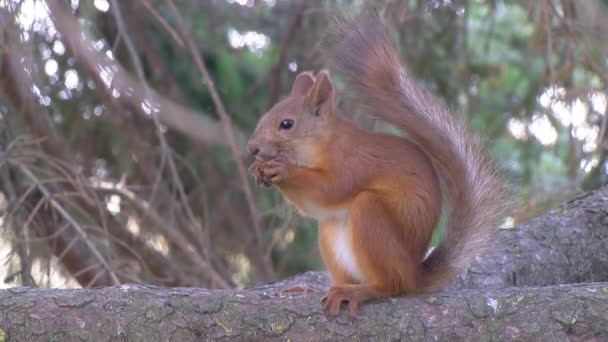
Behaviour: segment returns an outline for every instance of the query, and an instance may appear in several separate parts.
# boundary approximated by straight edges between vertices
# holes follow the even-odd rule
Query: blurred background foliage
[[[404,61],[423,84],[469,118],[508,179],[515,202],[503,228],[522,222],[581,192],[606,184],[606,133],[608,70],[608,5],[606,1],[543,0],[537,1],[461,0],[309,0],[70,0],[0,0],[2,39],[0,118],[0,277],[0,286],[28,285],[66,287],[102,286],[131,281],[171,286],[242,287],[321,267],[317,249],[315,222],[300,217],[284,204],[276,190],[256,188],[245,172],[249,161],[242,146],[261,114],[287,92],[297,72],[327,67],[321,42],[333,15],[374,6],[387,24]],[[367,128],[379,127],[341,97],[342,109]]]

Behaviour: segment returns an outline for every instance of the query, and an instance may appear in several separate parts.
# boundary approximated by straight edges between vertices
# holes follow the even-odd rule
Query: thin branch
[[[83,30],[73,15],[69,14],[57,0],[48,0],[47,5],[56,27],[78,60],[86,67],[97,72],[107,72],[112,79],[112,87],[121,93],[130,92],[132,96],[124,97],[125,101],[130,101],[133,108],[140,108],[143,103],[149,105],[150,110],[157,113],[161,122],[165,125],[197,141],[222,145],[226,144],[225,138],[219,123],[203,114],[195,112],[160,95],[151,89],[147,95],[141,83],[133,78],[121,65],[104,54],[92,48],[92,40],[87,31]],[[244,147],[246,139],[244,133],[235,129],[234,134],[235,144],[241,154],[245,153]]]
[[[53,198],[47,188],[40,181],[29,169],[22,165],[19,166],[20,170],[32,181],[37,184],[38,188],[47,199],[53,208],[59,212],[65,220],[71,224],[82,237],[86,245],[104,267],[110,276],[111,279],[114,284],[119,284],[120,282],[110,266],[97,248],[88,238],[87,234],[77,221]]]
[[[172,38],[179,46],[180,48],[184,48],[185,44],[180,36],[162,16],[149,4],[147,0],[140,0],[140,2],[144,8],[160,25]]]
[[[193,262],[203,269],[205,271],[209,273],[210,279],[218,284],[222,288],[231,288],[230,284],[217,272],[209,262],[201,257],[196,251],[195,247],[181,234],[177,232],[154,210],[150,206],[150,204],[137,197],[134,193],[124,188],[102,182],[92,184],[92,186],[101,189],[114,191],[120,194],[123,198],[127,199],[139,210],[144,214],[154,220],[156,224],[163,228],[168,237],[183,248],[183,252],[191,258]]]
[[[285,68],[288,50],[292,43],[294,43],[294,39],[303,17],[308,4],[308,0],[300,0],[297,5],[296,12],[292,19],[287,32],[282,41],[278,60],[272,69],[268,82],[269,93],[266,108],[269,108],[276,103],[279,96],[281,71]]]
[[[162,155],[166,158],[172,177],[174,183],[181,200],[184,209],[191,223],[184,224],[191,234],[196,237],[204,255],[208,257],[209,251],[201,247],[205,246],[203,234],[204,229],[201,225],[200,221],[196,219],[192,209],[185,193],[184,186],[179,176],[174,160],[172,151],[167,142],[159,121],[157,113],[153,112],[152,116],[154,123],[156,133],[162,149]],[[130,57],[135,68],[139,79],[142,83],[144,88],[145,97],[149,97],[150,89],[145,78],[143,67],[131,38],[127,33],[124,20],[117,0],[111,0],[113,10],[119,33],[123,38],[128,49]],[[142,110],[140,106],[138,110]]]
[[[249,211],[252,218],[256,239],[261,248],[264,244],[264,240],[261,228],[260,217],[248,179],[247,173],[241,158],[243,151],[239,149],[236,138],[234,129],[230,117],[227,113],[224,105],[215,86],[214,82],[208,71],[200,52],[199,48],[195,42],[185,24],[180,12],[172,0],[165,0],[173,13],[180,31],[185,40],[196,65],[209,92],[215,108],[221,120],[223,131],[234,160],[236,164],[240,180],[248,205]],[[265,260],[266,273],[271,277],[273,272],[271,264],[269,260]]]

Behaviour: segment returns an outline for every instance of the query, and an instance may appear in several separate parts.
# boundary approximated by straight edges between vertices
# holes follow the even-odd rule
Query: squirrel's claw
[[[333,315],[338,315],[340,311],[340,307],[343,301],[348,302],[349,313],[351,317],[357,316],[358,312],[358,305],[360,299],[351,291],[347,288],[336,286],[332,286],[329,290],[321,299],[321,305]]]

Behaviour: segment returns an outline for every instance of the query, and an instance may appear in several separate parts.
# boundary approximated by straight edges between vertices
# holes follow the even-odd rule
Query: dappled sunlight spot
[[[96,8],[97,9],[102,12],[106,12],[109,10],[110,4],[105,0],[94,0],[94,5]]]
[[[288,244],[292,243],[295,237],[295,233],[293,229],[291,229],[287,231],[285,235],[285,242]]]
[[[111,86],[114,75],[113,71],[108,67],[100,65],[98,65],[99,73],[99,75],[102,81],[106,86],[108,89]],[[93,86],[94,88],[94,84],[93,82]]]
[[[585,127],[581,127],[577,128],[577,138],[580,137],[579,140],[582,140],[584,143],[582,147],[583,152],[589,153],[594,151],[597,149],[597,145],[599,134],[600,129],[596,126],[590,127],[586,124]]]
[[[597,157],[594,157],[590,159],[585,159],[581,160],[579,165],[582,170],[587,173],[589,172],[599,164],[599,161]]]
[[[53,48],[52,46],[53,52],[54,52],[58,55],[63,55],[65,52],[65,47],[63,43],[59,40],[55,40],[54,44],[53,42]]]
[[[144,112],[146,115],[150,115],[152,113],[152,109],[149,102],[148,101],[145,101],[141,102],[141,107]]]
[[[156,103],[152,103],[148,100],[146,99],[141,102],[140,105],[143,111],[146,115],[150,115],[153,113],[157,113],[160,111],[160,107]]]
[[[45,62],[44,70],[45,68],[45,73],[49,76],[53,76],[57,74],[58,68],[58,64],[54,59],[50,59]]]
[[[125,94],[130,97],[135,96],[135,89],[133,87],[129,86],[125,89],[124,90]]]
[[[97,51],[101,51],[104,47],[105,45],[104,40],[101,39],[96,41],[93,44],[93,48]]]
[[[518,140],[525,140],[528,138],[527,125],[524,121],[518,118],[510,118],[507,125],[509,131],[513,136],[515,138]]]
[[[252,0],[225,0],[230,4],[237,4],[241,6],[253,7],[256,1]],[[276,4],[276,0],[263,0],[263,1],[266,5],[270,7],[274,7]]]
[[[11,257],[13,253],[12,247],[9,242],[4,239],[5,238],[0,237],[0,265],[3,265],[0,268],[0,288],[9,288],[13,287],[20,286],[19,279],[16,275],[14,270],[16,265],[11,265],[12,261],[13,261]]]
[[[566,89],[559,87],[551,86],[546,89],[539,97],[539,102],[543,107],[548,108],[555,102],[563,99],[566,93]]]
[[[241,6],[253,7],[254,3],[254,0],[227,0],[227,2],[231,4],[235,3]]]
[[[71,98],[71,96],[68,92],[64,90],[60,90],[58,93],[58,97],[63,100],[67,100]]]
[[[566,89],[559,87],[551,86],[546,89],[539,97],[539,103],[545,108],[552,110],[554,116],[566,127],[570,125],[572,117],[569,109],[564,100],[566,93]]]
[[[63,267],[57,257],[51,256],[50,265],[47,265],[46,262],[42,262],[39,260],[33,260],[31,271],[32,278],[36,279],[36,284],[39,286],[51,288],[63,288],[67,289],[74,288],[82,288],[74,278],[65,276],[59,271]]]
[[[28,41],[29,39],[29,33],[25,31],[22,31],[20,35],[20,39],[23,41]]]
[[[95,116],[101,116],[103,112],[103,106],[99,105],[95,107],[93,112]]]
[[[296,72],[298,69],[298,63],[297,65],[296,61],[293,61],[288,64],[289,71],[290,70],[292,72]]]
[[[138,236],[140,233],[140,226],[138,220],[136,216],[130,215],[127,220],[127,224],[126,226],[127,228],[133,235]]]
[[[73,90],[78,88],[79,84],[79,77],[77,72],[73,69],[70,69],[66,71],[64,75],[65,79],[65,87],[68,89]]]
[[[561,122],[563,126],[567,127],[571,125],[572,117],[570,111],[565,102],[561,101],[556,101],[552,103],[550,107],[555,117]]]
[[[243,288],[249,281],[249,277],[251,270],[251,263],[248,257],[242,253],[237,253],[239,254],[229,256],[228,260],[232,267],[231,268],[235,271],[232,275],[232,279],[236,285],[236,288],[239,289]]]
[[[36,85],[32,85],[32,89],[31,87],[32,92],[37,98],[39,103],[44,106],[48,106],[51,104],[51,100],[49,96],[43,95],[40,90]]]
[[[50,19],[48,9],[45,2],[40,0],[22,0],[20,4],[19,12],[17,13],[16,20],[19,25],[25,30],[41,31],[53,26]],[[15,0],[11,2],[15,5]]]
[[[82,115],[81,113],[83,119],[88,120],[92,117],[91,112],[89,108],[86,108],[82,113]]]
[[[233,48],[242,48],[247,46],[249,50],[257,56],[261,57],[265,48],[267,48],[270,42],[270,38],[264,34],[254,31],[249,31],[242,33],[233,28],[229,28],[227,32],[229,43]]]
[[[117,195],[113,194],[106,198],[106,207],[109,212],[113,215],[120,213],[121,207],[121,198]]]
[[[14,252],[12,247],[9,242],[4,239],[5,238],[0,238],[0,263],[3,267],[0,267],[0,288],[8,288],[18,286],[20,285],[16,276],[14,269],[15,268],[11,263],[12,259],[11,257]]]
[[[108,181],[103,179],[103,177],[95,176],[91,176],[89,179],[93,187],[103,189],[109,190],[113,189],[124,190],[125,188],[124,183],[120,182],[115,183],[115,182]]]
[[[34,260],[31,267],[31,276],[38,287],[60,288],[79,288],[81,287],[73,277],[66,277],[60,272],[62,265],[57,257],[51,256],[49,264],[38,259]],[[18,259],[12,257],[14,253],[13,248],[9,242],[0,236],[0,266],[0,289],[16,287],[22,285],[18,270],[19,270]]]
[[[584,142],[583,149],[584,152],[590,152],[595,150],[598,144],[596,144],[599,132],[599,128],[596,126],[590,126],[588,122],[589,107],[584,102],[577,98],[571,105],[571,124],[573,128],[573,136],[578,140]]]
[[[531,124],[529,126],[530,131],[541,144],[546,145],[552,145],[556,142],[557,138],[557,132],[549,120],[546,115],[537,113],[533,116]]]
[[[48,96],[41,96],[39,99],[39,103],[44,106],[46,107],[50,106],[51,102],[51,98]]]
[[[510,216],[509,216],[505,218],[504,219],[502,223],[499,227],[501,229],[509,229],[514,227],[514,218]]]
[[[106,52],[106,56],[112,61],[114,61],[114,56],[112,51],[111,50],[107,50]]]
[[[295,230],[292,228],[288,228],[285,232],[277,231],[277,233],[282,233],[282,237],[281,235],[277,240],[277,245],[280,249],[284,249],[288,248],[290,244],[294,241],[295,237]]]
[[[551,110],[553,116],[557,118],[564,127],[571,127],[573,136],[578,140],[583,142],[582,150],[587,153],[594,151],[597,147],[597,141],[599,133],[599,127],[589,124],[589,119],[590,109],[591,109],[603,116],[606,110],[607,100],[606,95],[602,93],[596,92],[589,96],[589,101],[591,108],[588,103],[578,98],[574,99],[569,103],[565,101],[566,92],[564,88],[552,86],[547,88],[539,97],[539,102],[541,106]],[[553,139],[555,128],[550,126],[547,117],[537,122],[535,126],[530,128],[534,135],[546,145]]]
[[[157,251],[165,256],[169,255],[169,247],[168,243],[166,239],[163,235],[157,234],[147,239],[146,238],[146,243],[151,247]]]
[[[575,127],[579,126],[586,122],[588,111],[588,106],[579,99],[577,99],[572,103],[570,112],[571,114],[571,124]]]
[[[597,93],[597,92],[593,94],[592,94],[590,98],[590,101],[592,106],[595,111],[603,115],[605,114],[608,101],[607,100],[606,94],[602,93]]]
[[[39,87],[34,84],[33,84],[31,89],[34,95],[35,94],[37,96],[41,96],[41,93]]]

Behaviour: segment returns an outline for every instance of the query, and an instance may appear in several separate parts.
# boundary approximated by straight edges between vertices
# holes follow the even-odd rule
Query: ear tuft
[[[314,84],[306,96],[305,103],[316,115],[320,115],[323,109],[326,109],[329,105],[333,104],[334,94],[334,88],[328,72],[329,71],[323,70],[317,74]]]
[[[293,84],[291,91],[291,95],[300,96],[305,96],[313,85],[315,81],[315,79],[312,72],[308,71],[299,73]]]

